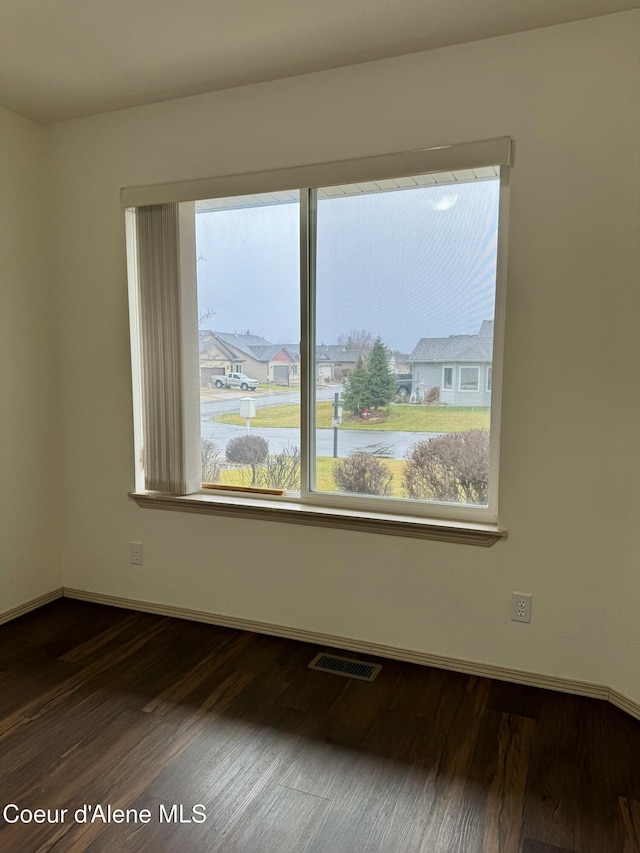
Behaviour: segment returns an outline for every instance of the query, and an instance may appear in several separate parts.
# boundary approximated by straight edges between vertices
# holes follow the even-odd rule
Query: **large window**
[[[488,378],[500,363],[506,197],[509,150],[508,139],[486,143],[232,178],[122,192],[130,216],[129,238],[134,367],[139,371],[137,433],[139,451],[137,490],[181,494],[205,494],[241,507],[243,501],[291,502],[329,513],[496,521],[499,394],[486,395],[480,385],[480,370]]]

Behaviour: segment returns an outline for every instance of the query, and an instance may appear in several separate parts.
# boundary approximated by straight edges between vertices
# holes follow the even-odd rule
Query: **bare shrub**
[[[299,447],[286,445],[280,453],[268,456],[263,466],[257,470],[257,485],[266,488],[276,488],[296,491],[300,489],[301,475],[301,460]]]
[[[215,483],[219,481],[223,464],[222,455],[215,442],[210,439],[203,438],[201,442],[201,450],[202,482],[211,483]]]
[[[372,454],[361,452],[339,460],[334,464],[333,476],[339,491],[364,495],[388,495],[390,491],[390,486],[393,476],[386,464]]]
[[[251,484],[255,486],[257,473],[257,467],[263,464],[268,457],[268,442],[262,437],[255,435],[242,435],[232,439],[227,443],[225,451],[226,459],[233,464],[250,466],[252,474]]]
[[[440,386],[434,386],[429,389],[426,393],[424,399],[427,404],[432,404],[440,401]]]
[[[405,458],[403,485],[410,498],[484,505],[488,500],[489,460],[489,433],[485,430],[472,430],[466,432],[443,435],[416,444],[408,452]]]

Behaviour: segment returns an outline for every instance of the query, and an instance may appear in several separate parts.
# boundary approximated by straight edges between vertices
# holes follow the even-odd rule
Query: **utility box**
[[[255,402],[251,397],[245,397],[240,399],[240,416],[246,418],[254,418],[256,413]]]

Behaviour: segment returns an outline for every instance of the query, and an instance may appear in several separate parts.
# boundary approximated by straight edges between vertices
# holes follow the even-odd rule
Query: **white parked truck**
[[[238,388],[244,391],[250,390],[255,391],[258,385],[258,380],[249,377],[243,373],[232,372],[224,376],[220,376],[215,379],[215,386],[218,388]]]

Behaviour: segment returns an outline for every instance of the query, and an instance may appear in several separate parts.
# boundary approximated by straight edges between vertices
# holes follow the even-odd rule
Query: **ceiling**
[[[46,123],[373,60],[592,17],[640,7],[640,0],[0,0],[0,105],[32,119]]]

